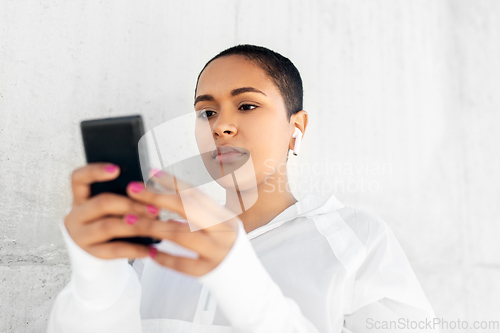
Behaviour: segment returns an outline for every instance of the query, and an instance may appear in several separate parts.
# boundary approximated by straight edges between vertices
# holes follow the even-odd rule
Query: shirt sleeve
[[[352,286],[350,308],[344,316],[344,322],[343,333],[365,333],[378,331],[391,332],[439,332],[439,328],[433,325],[435,314],[418,281],[403,250],[388,226],[383,222],[380,226],[381,232],[367,244],[367,256],[356,273]]]
[[[98,258],[90,254],[77,245],[68,233],[63,220],[59,225],[71,262],[72,272],[70,281],[57,296],[51,311],[48,322],[47,333],[55,333],[70,332],[74,333],[93,332],[111,332],[134,333],[141,332],[140,304],[141,296],[141,286],[137,274],[126,258],[107,260]]]
[[[230,322],[234,332],[243,333],[261,333],[276,332],[299,333],[319,333],[318,329],[302,313],[297,303],[291,298],[285,297],[280,288],[274,281],[260,261],[248,238],[241,222],[240,223],[237,238],[230,251],[223,260],[216,268],[204,275],[198,277],[199,281],[207,286],[216,299],[218,304],[225,316]]]

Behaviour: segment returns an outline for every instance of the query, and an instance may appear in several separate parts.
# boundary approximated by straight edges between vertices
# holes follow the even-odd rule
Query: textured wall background
[[[448,320],[500,320],[500,198],[499,181],[500,155],[498,151],[500,115],[500,2],[495,0],[361,1],[130,1],[1,1],[0,9],[0,332],[43,332],[55,297],[69,279],[70,267],[57,224],[71,202],[69,178],[71,171],[85,163],[79,128],[81,119],[142,113],[147,130],[191,110],[196,76],[207,60],[220,51],[239,42],[266,46],[290,58],[302,73],[305,91],[305,107],[310,119],[299,157],[289,156],[289,170],[303,170],[291,180],[301,186],[295,195],[301,199],[308,191],[323,196],[334,191],[342,203],[376,213],[393,228],[439,317]],[[302,167],[320,164],[333,169],[333,173],[317,168],[310,171]]]

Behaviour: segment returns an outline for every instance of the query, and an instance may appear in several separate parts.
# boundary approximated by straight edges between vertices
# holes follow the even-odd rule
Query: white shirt
[[[227,256],[214,270],[200,277],[195,277],[161,266],[149,258],[135,260],[132,267],[126,259],[105,260],[92,256],[73,242],[61,220],[59,224],[68,250],[72,266],[71,280],[56,298],[49,319],[47,333],[113,332],[128,333],[198,332],[307,333],[339,332],[348,333],[377,332],[376,328],[389,323],[401,325],[409,320],[420,325],[433,319],[435,315],[403,251],[391,230],[382,219],[368,212],[342,205],[333,195],[326,199],[311,194],[282,212],[268,223],[246,234],[241,221],[236,241]],[[163,240],[158,246],[159,250],[189,257],[196,254],[169,241]],[[438,329],[405,329],[400,325],[396,330],[384,330],[384,332],[438,332]]]

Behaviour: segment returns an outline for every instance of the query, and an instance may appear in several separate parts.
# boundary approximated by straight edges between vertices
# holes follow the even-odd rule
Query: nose
[[[235,118],[229,110],[224,111],[221,109],[218,114],[212,128],[212,133],[213,131],[214,138],[224,135],[225,136],[234,136],[237,132],[237,128],[235,124]]]

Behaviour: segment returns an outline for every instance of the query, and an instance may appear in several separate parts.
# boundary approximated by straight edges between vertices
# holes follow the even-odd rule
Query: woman
[[[285,165],[290,149],[298,150],[298,137],[305,134],[309,116],[302,108],[302,83],[299,72],[288,59],[266,48],[250,45],[238,45],[222,52],[209,61],[200,73],[195,91],[197,142],[202,154],[205,165],[214,179],[226,189],[226,203],[223,207],[206,195],[164,172],[155,171],[152,179],[173,193],[152,193],[139,183],[129,184],[128,197],[106,194],[89,198],[91,182],[114,180],[120,172],[116,167],[104,164],[89,164],[72,173],[73,206],[60,225],[71,259],[73,272],[71,281],[58,295],[49,320],[48,332],[364,332],[369,332],[391,323],[398,323],[397,332],[412,328],[407,324],[432,320],[434,314],[405,255],[391,231],[383,220],[364,211],[343,206],[333,195],[326,199],[310,195],[298,202],[289,191]],[[138,235],[166,239],[158,248],[120,242],[106,243],[109,239]],[[159,208],[175,212],[186,219],[161,221],[157,218]],[[224,176],[242,169],[237,179]],[[210,141],[203,136],[203,128],[209,128]],[[137,258],[131,268],[126,258]],[[419,331],[430,328],[419,325]]]

